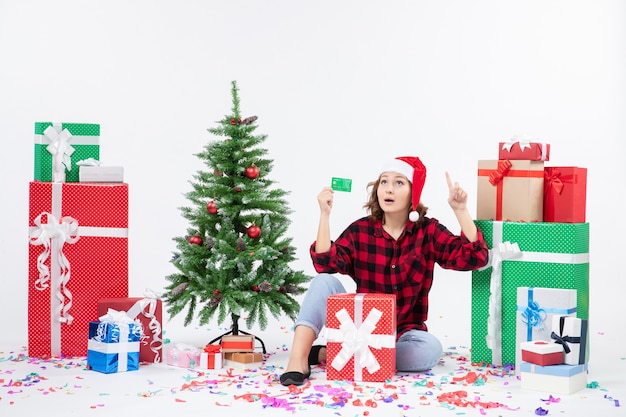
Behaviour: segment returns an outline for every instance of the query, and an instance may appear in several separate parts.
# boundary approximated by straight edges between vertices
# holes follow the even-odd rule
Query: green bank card
[[[333,177],[332,179],[332,183],[331,187],[333,190],[347,192],[351,192],[352,180],[350,179],[341,178]]]

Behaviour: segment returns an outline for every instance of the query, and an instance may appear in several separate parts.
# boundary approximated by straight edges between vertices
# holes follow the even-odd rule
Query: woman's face
[[[411,191],[411,184],[407,178],[403,175],[395,172],[383,172],[380,177],[377,192],[378,202],[381,208],[386,214],[399,213],[407,213],[410,211]]]

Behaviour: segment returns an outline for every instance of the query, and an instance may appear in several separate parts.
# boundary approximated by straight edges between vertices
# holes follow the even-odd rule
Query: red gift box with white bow
[[[86,334],[89,323],[98,319],[97,303],[100,298],[128,297],[128,185],[123,183],[111,184],[50,183],[34,181],[30,183],[29,200],[29,234],[30,239],[28,277],[28,353],[30,357],[67,356],[87,356],[88,340]]]
[[[327,321],[326,325],[327,355],[326,371],[328,380],[346,380],[376,382],[383,382],[392,377],[396,371],[396,296],[392,294],[382,294],[369,293],[365,294],[336,294],[327,298]]]

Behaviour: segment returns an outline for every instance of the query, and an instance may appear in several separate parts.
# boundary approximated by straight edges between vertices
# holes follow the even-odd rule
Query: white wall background
[[[553,145],[550,165],[577,165],[589,168],[587,218],[591,225],[591,312],[596,332],[620,323],[614,310],[623,303],[623,263],[624,157],[626,129],[626,3],[620,0],[464,1],[202,1],[184,0],[90,1],[0,0],[0,129],[4,156],[0,165],[0,190],[3,224],[0,242],[0,340],[26,344],[28,184],[33,175],[33,125],[35,121],[91,122],[101,124],[101,160],[108,165],[123,165],[130,188],[130,295],[141,296],[146,287],[160,291],[173,268],[168,263],[174,248],[172,237],[185,234],[186,223],[178,213],[193,174],[203,166],[194,155],[212,138],[206,130],[230,110],[230,80],[238,80],[243,115],[259,115],[257,132],[269,135],[265,144],[275,165],[271,175],[281,188],[290,191],[291,229],[299,259],[292,267],[314,274],[307,251],[316,234],[318,213],[316,194],[334,175],[353,179],[353,193],[337,195],[332,222],[334,236],[362,213],[366,183],[375,177],[382,160],[402,154],[419,155],[430,170],[423,196],[431,214],[455,231],[459,229],[446,202],[446,170],[470,192],[471,205],[475,208],[476,160],[497,158],[497,143],[518,134],[528,134]],[[431,331],[461,335],[469,343],[471,274],[438,270],[431,298]],[[176,338],[183,330],[178,318],[165,324],[170,337]]]

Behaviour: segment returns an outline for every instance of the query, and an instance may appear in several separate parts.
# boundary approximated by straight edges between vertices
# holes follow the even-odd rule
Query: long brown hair
[[[382,221],[384,216],[384,212],[380,206],[378,199],[377,192],[380,182],[380,177],[376,180],[368,183],[367,187],[370,191],[369,200],[365,203],[363,207],[367,210],[371,218]],[[416,210],[419,214],[419,218],[417,222],[418,225],[426,214],[428,209],[421,201]]]

